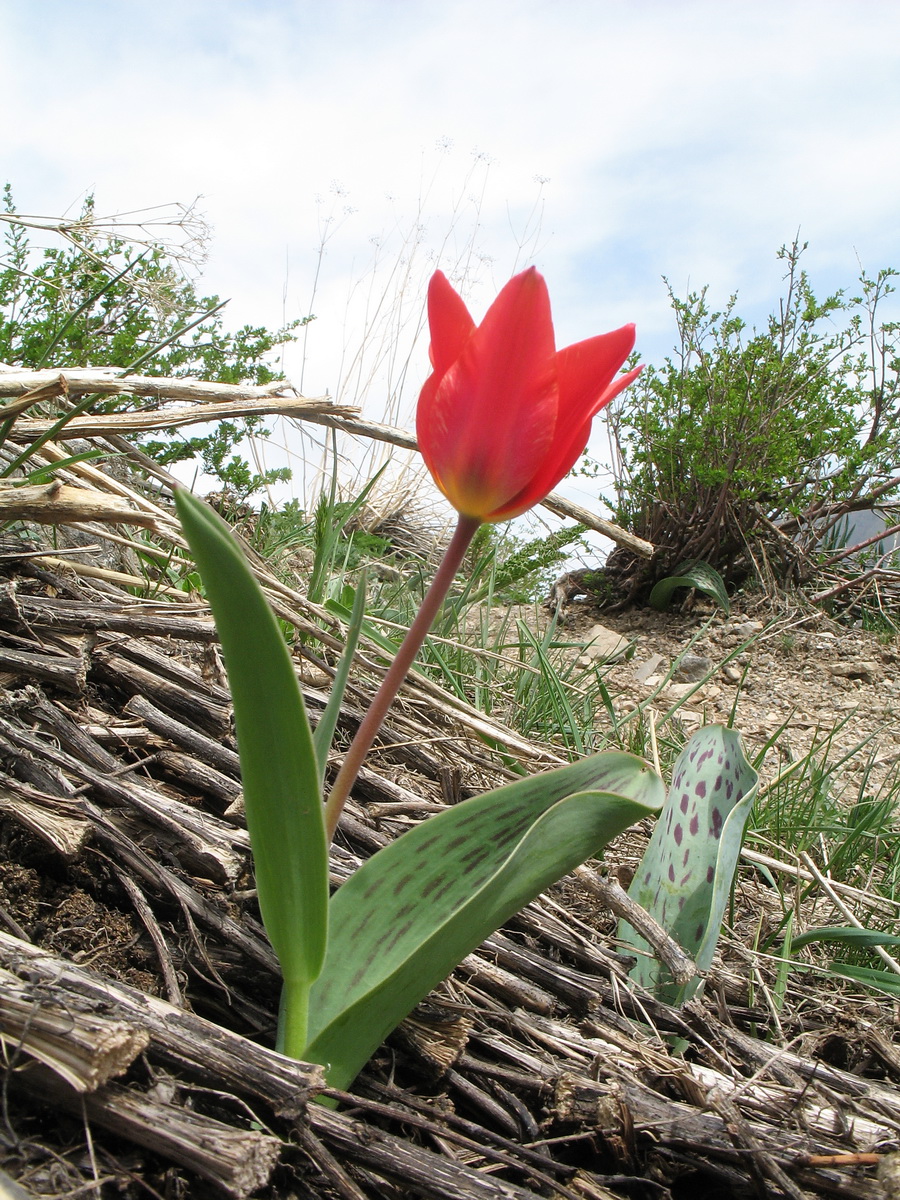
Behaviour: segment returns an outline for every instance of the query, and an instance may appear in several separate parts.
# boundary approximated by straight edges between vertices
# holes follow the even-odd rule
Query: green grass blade
[[[225,522],[205,504],[181,488],[175,493],[178,515],[206,589],[219,635],[232,693],[248,826],[253,850],[259,902],[267,933],[281,964],[287,988],[303,990],[317,977],[324,958],[327,932],[328,862],[317,761],[310,728],[291,657],[272,611]]]
[[[80,462],[109,458],[109,454],[101,450],[97,449],[83,452],[55,461],[33,471],[21,479],[16,481],[14,486],[36,485],[52,478],[58,472]]]
[[[843,977],[868,987],[882,991],[896,998],[900,998],[900,978],[895,973],[875,968],[870,968],[842,963],[832,963],[830,969],[831,973],[839,977]]]
[[[850,927],[822,927],[810,929],[793,938],[792,949],[796,950],[811,943],[824,942],[841,944],[859,948],[872,948],[878,946],[900,946],[900,936],[848,926]]]
[[[335,673],[329,700],[313,734],[313,741],[317,760],[320,789],[323,785],[329,751],[332,743],[342,701],[353,659],[363,625],[366,605],[366,577],[364,571],[360,577],[354,599],[353,607],[348,619],[345,649]]]
[[[663,785],[645,762],[623,752],[608,752],[463,802],[417,826],[367,861],[332,897],[329,947],[323,971],[310,995],[310,1041],[304,1056],[327,1065],[329,1082],[338,1087],[348,1085],[383,1039],[415,1005],[469,953],[516,911],[584,860],[599,852],[614,835],[656,810],[665,796]]]
[[[782,1013],[786,999],[788,982],[792,968],[791,956],[793,951],[793,928],[794,914],[793,910],[789,910],[784,927],[784,938],[782,948],[777,958],[777,967],[775,983],[772,989],[773,1002],[777,1012]]]

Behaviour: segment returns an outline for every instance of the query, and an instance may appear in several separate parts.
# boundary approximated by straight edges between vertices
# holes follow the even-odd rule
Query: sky
[[[809,244],[804,263],[818,291],[852,288],[861,264],[869,271],[900,264],[900,7],[895,0],[756,0],[752,5],[706,0],[113,0],[0,0],[0,71],[5,82],[0,161],[21,213],[74,215],[89,192],[102,214],[195,202],[210,231],[200,291],[231,298],[225,322],[275,325],[314,312],[305,340],[285,353],[284,370],[305,392],[363,404],[369,417],[411,424],[412,406],[427,369],[421,327],[427,277],[439,265],[458,280],[477,318],[513,271],[535,262],[548,280],[559,346],[634,320],[642,359],[660,362],[675,336],[663,277],[679,295],[707,283],[718,302],[739,291],[739,312],[760,321],[777,301],[783,270],[775,251],[798,234]]]

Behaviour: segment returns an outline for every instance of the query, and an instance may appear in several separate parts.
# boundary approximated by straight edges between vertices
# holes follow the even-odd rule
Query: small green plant
[[[719,573],[707,563],[698,561],[688,561],[674,568],[672,574],[659,581],[652,589],[648,598],[649,605],[661,611],[667,609],[675,592],[681,589],[695,589],[712,598],[728,616],[730,609],[730,604],[723,580]]]
[[[818,542],[849,508],[864,508],[867,495],[881,503],[897,491],[900,324],[882,319],[896,272],[884,269],[873,279],[863,274],[855,298],[838,291],[820,301],[800,263],[805,246],[795,242],[778,253],[785,266],[785,294],[763,329],[750,329],[738,314],[736,295],[716,311],[705,287],[681,299],[668,289],[678,329],[678,349],[660,368],[649,367],[609,415],[619,463],[614,514],[618,522],[659,548],[650,567],[629,566],[632,594],[644,594],[682,560],[703,560],[732,582],[751,576],[801,582],[815,572]]]
[[[5,254],[0,265],[0,361],[33,369],[105,365],[150,375],[187,376],[216,382],[264,384],[281,377],[269,361],[271,353],[293,338],[303,319],[275,331],[247,325],[232,333],[224,329],[222,311],[226,303],[217,296],[202,297],[160,245],[146,245],[140,250],[123,238],[102,233],[96,224],[93,199],[89,197],[77,219],[60,225],[62,245],[37,248],[31,244],[26,223],[17,215],[11,185],[5,185],[0,219],[5,225]],[[142,443],[142,448],[162,465],[198,457],[205,471],[242,499],[290,473],[281,468],[257,474],[239,452],[247,433],[265,434],[259,417],[238,422],[224,421],[205,434],[187,439],[176,429]],[[129,400],[91,398],[96,411],[113,411],[129,404]]]

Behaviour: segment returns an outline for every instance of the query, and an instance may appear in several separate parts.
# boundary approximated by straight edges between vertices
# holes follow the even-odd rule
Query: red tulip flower
[[[617,375],[635,344],[633,324],[556,351],[547,287],[542,276],[532,267],[507,282],[478,327],[442,272],[434,273],[428,291],[428,308],[433,372],[422,389],[417,410],[417,434],[420,451],[438,487],[461,515],[483,522],[498,522],[517,516],[542,500],[573,467],[587,446],[593,417],[636,377],[641,368]]]
[[[417,410],[418,446],[437,484],[459,514],[456,527],[434,579],[345,756],[326,805],[326,827],[331,837],[356,775],[394,696],[405,678],[480,524],[512,519],[543,499],[572,468],[587,445],[593,417],[635,378],[642,368],[618,375],[634,344],[634,325],[556,351],[546,283],[533,267],[509,281],[477,328],[463,302],[440,271],[435,273],[429,286],[428,307],[433,372],[422,389]]]

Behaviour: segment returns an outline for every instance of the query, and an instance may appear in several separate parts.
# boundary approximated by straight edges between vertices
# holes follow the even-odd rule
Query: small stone
[[[730,627],[729,632],[740,640],[749,638],[762,631],[764,626],[761,621],[749,619]]]
[[[726,664],[722,669],[722,675],[727,682],[734,684],[739,684],[743,673],[731,664]]]
[[[705,656],[685,654],[681,659],[673,674],[673,680],[677,682],[698,682],[706,677],[712,669],[712,660]]]
[[[594,624],[585,636],[584,654],[594,661],[615,662],[627,657],[632,645],[628,639],[600,624]]]
[[[873,683],[879,674],[879,668],[876,662],[871,660],[862,660],[854,662],[831,664],[829,669],[832,676],[853,679],[863,680]]]
[[[635,671],[635,677],[638,683],[647,683],[650,677],[658,673],[658,669],[663,662],[663,656],[659,654],[654,654],[641,665]]]

